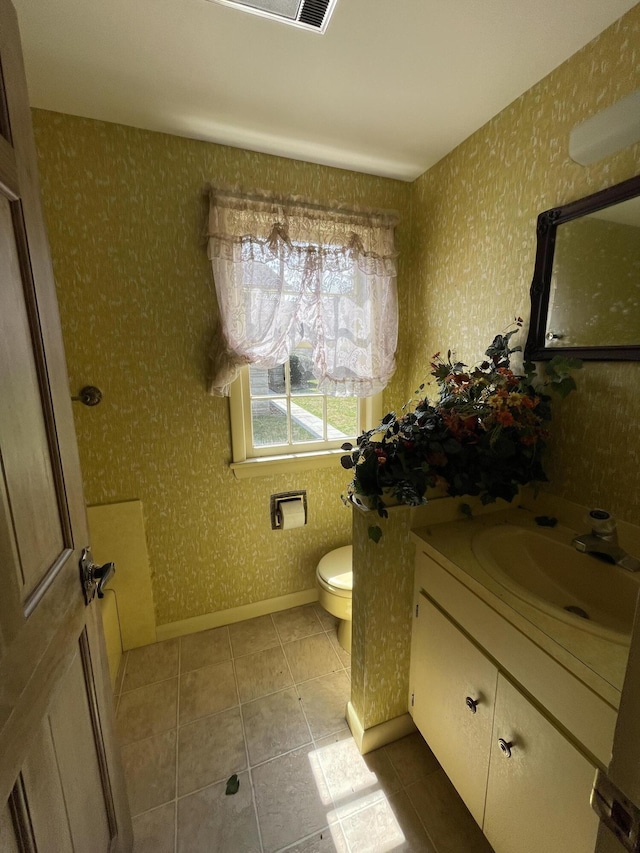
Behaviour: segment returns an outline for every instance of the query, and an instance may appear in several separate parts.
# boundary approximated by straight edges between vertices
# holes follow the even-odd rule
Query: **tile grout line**
[[[309,723],[307,715],[298,689],[298,685],[313,680],[312,678],[302,682],[296,682],[287,657],[284,651],[284,644],[282,644],[283,648],[282,647],[283,654],[291,675],[299,701],[300,706],[312,740],[312,745],[315,750],[316,748],[315,739]],[[318,762],[319,768],[327,791],[331,799],[331,804],[334,812],[337,812],[337,806],[335,801],[323,767],[321,762]],[[339,826],[347,845],[350,850],[350,846],[344,832],[340,818],[336,814],[337,819],[336,822]],[[331,646],[333,653],[340,663],[341,663],[328,637],[327,638]],[[294,845],[299,843],[303,839],[299,839],[293,843]],[[314,609],[314,614],[320,623],[320,620]],[[297,746],[297,749],[301,749],[307,745]],[[289,752],[297,751],[294,749]],[[327,633],[328,632],[324,632],[326,637]],[[330,824],[328,824],[329,828]]]
[[[320,630],[284,642],[272,614],[268,614],[275,636],[275,645],[268,648],[280,648],[291,682],[288,686],[245,702],[240,701],[239,680],[235,661],[258,652],[250,652],[237,656],[234,653],[229,626],[222,626],[226,631],[228,659],[232,665],[237,704],[230,708],[237,707],[239,711],[248,777],[251,793],[261,853],[264,853],[264,843],[258,813],[256,791],[253,778],[253,771],[259,767],[302,749],[317,748],[316,740],[338,735],[343,731],[348,735],[348,730],[340,729],[324,733],[321,738],[316,739],[311,729],[308,715],[300,694],[300,686],[324,679],[343,671],[348,676],[348,667],[344,665],[332,640],[335,636],[335,625],[328,629],[314,610],[314,616],[320,626]],[[244,717],[244,705],[290,689],[295,690],[310,737],[309,741],[272,757],[252,766],[249,754],[247,732]],[[285,651],[288,644],[321,635],[325,633],[338,667],[328,672],[298,681],[294,677],[291,665]],[[184,670],[182,660],[186,637],[177,638],[177,672],[175,676],[177,684],[175,719],[176,742],[175,747],[175,788],[174,797],[147,810],[141,814],[154,811],[172,803],[174,814],[174,853],[177,853],[179,842],[178,806],[180,800],[221,782],[209,782],[201,788],[188,792],[181,796],[179,792],[179,765],[180,757],[179,738],[181,727],[180,719],[181,677],[187,672],[197,671],[211,665]],[[119,682],[118,704],[123,694],[123,689],[130,661],[128,654],[123,667],[122,677]],[[125,691],[125,694],[173,680],[173,677],[162,679]],[[287,844],[278,850],[288,849],[316,835],[314,833]],[[185,725],[208,717],[212,718],[231,709],[226,708],[185,723]],[[335,802],[330,793],[324,769],[319,767],[330,797],[332,806],[336,808]],[[335,824],[343,832],[341,820],[336,817]],[[146,738],[140,738],[138,742],[156,737],[158,733],[154,733]],[[215,661],[212,665],[225,663],[225,661]],[[333,824],[328,822],[327,826],[329,830]]]
[[[120,696],[128,695],[134,692],[148,688],[174,679],[177,675],[173,675],[168,677],[146,683],[139,686],[126,691],[121,691]]]
[[[229,638],[231,650],[231,659],[238,700],[238,708],[240,717],[245,753],[248,778],[251,794],[260,850],[260,853],[264,853],[264,846],[260,822],[258,814],[257,801],[250,762],[248,743],[242,706],[240,698],[239,682],[237,677],[236,666],[236,659],[234,655],[230,634]]]
[[[335,674],[344,673],[350,682],[349,674],[346,668],[340,668],[318,676],[308,679],[298,681],[294,681],[292,675],[292,683],[285,686],[246,700],[241,700],[239,704],[247,705],[289,690],[298,686],[306,685],[319,680],[330,677]],[[211,714],[205,714],[201,719],[205,717],[214,716],[215,714],[222,713],[222,711],[218,711]],[[328,732],[327,736],[333,732]],[[285,656],[285,662],[287,662]]]
[[[428,828],[407,792],[405,786],[401,790],[405,795],[411,809],[416,815],[418,819],[419,825],[421,825],[429,842],[433,849],[434,853],[439,853],[438,847],[433,839],[431,834]]]
[[[313,742],[313,735],[299,690],[298,689],[298,684],[295,679],[288,659],[284,650],[284,644],[281,640],[281,650],[296,694],[298,699],[298,703],[303,715],[309,734],[312,744]],[[278,635],[280,637],[279,632]]]
[[[286,853],[296,848],[300,844],[313,839],[317,837],[319,833],[324,833],[327,829],[331,834],[331,824],[327,824],[326,826],[283,847],[277,849],[276,853]],[[349,849],[348,849],[347,853],[351,853],[351,848],[345,836],[345,841]]]
[[[309,735],[310,741],[306,744],[299,745],[293,749],[283,753],[281,753],[262,763],[265,764],[283,756],[292,753],[309,745],[310,742],[313,747],[314,745],[313,735],[308,720],[289,661],[284,650],[284,645],[283,641],[272,614],[269,614],[275,631],[284,660],[290,675],[293,687],[298,698],[298,700]],[[257,804],[251,766],[249,760],[248,745],[245,732],[245,742],[247,750],[247,759],[256,816],[256,820],[260,839],[261,849],[264,853],[264,848],[260,823],[258,815]],[[244,733],[244,718],[242,712],[242,703],[240,706]],[[234,660],[234,674],[235,672],[235,658]]]

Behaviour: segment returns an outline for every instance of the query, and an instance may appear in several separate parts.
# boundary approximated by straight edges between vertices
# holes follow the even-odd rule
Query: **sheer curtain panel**
[[[267,369],[284,363],[296,345],[307,341],[312,348],[313,372],[320,392],[332,396],[368,397],[382,390],[394,373],[397,336],[396,255],[394,245],[395,213],[375,211],[355,212],[336,207],[328,208],[295,198],[281,199],[258,195],[247,196],[211,188],[208,245],[219,308],[221,326],[211,353],[212,373],[210,393],[226,396],[241,366],[249,363]]]

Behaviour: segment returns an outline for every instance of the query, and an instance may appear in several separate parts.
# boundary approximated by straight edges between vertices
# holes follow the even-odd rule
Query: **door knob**
[[[80,562],[80,573],[85,599],[87,606],[97,594],[98,598],[104,598],[104,588],[115,572],[115,563],[111,562],[100,565],[93,562],[92,556],[90,547],[83,550]]]
[[[481,700],[477,699],[475,700],[468,696],[465,699],[465,703],[468,709],[474,714],[476,713],[477,706]]]
[[[498,741],[499,747],[506,758],[511,758],[512,756],[511,747],[514,747],[514,742],[508,742],[502,738],[499,738]]]

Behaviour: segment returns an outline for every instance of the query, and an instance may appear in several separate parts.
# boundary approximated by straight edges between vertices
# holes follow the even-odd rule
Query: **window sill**
[[[328,467],[340,467],[340,457],[345,455],[345,451],[340,449],[311,452],[288,454],[276,456],[257,457],[240,462],[229,463],[237,480],[255,477],[289,473],[297,471]]]

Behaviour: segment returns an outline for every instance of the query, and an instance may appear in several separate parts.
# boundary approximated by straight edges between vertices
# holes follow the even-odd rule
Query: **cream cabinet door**
[[[485,816],[484,833],[497,853],[593,853],[599,820],[590,807],[589,798],[595,774],[595,767],[500,673],[498,683]]]
[[[497,675],[497,669],[489,660],[422,592],[418,590],[413,625],[411,664],[412,715],[415,723],[478,824],[482,827],[488,770]]]

